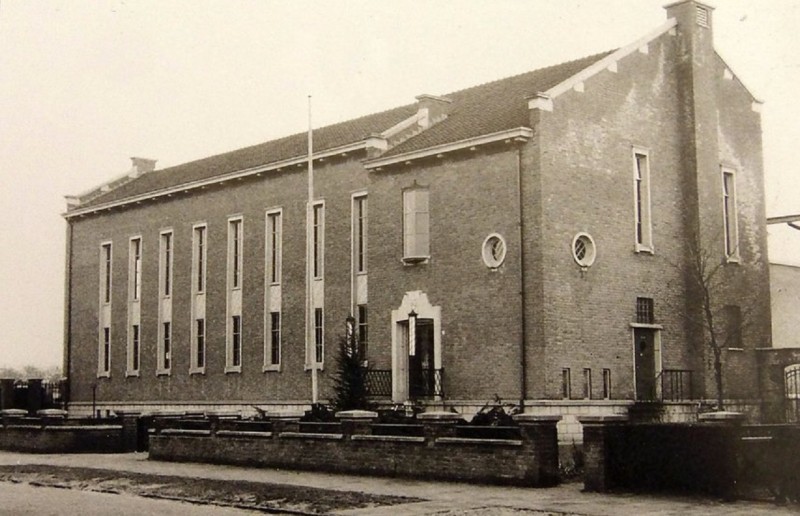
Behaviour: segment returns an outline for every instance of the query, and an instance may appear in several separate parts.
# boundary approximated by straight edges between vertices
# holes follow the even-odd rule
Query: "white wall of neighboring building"
[[[772,345],[777,348],[800,347],[800,265],[790,265],[775,263],[770,263],[770,283],[772,318]]]

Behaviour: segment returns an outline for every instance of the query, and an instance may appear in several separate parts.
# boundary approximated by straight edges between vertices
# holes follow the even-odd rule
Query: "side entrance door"
[[[636,400],[641,401],[652,401],[657,399],[656,379],[655,346],[655,330],[647,328],[634,328],[634,343]]]
[[[434,342],[433,319],[416,319],[416,334],[414,354],[409,356],[409,392],[411,398],[429,397],[434,395],[435,376],[434,363]]]

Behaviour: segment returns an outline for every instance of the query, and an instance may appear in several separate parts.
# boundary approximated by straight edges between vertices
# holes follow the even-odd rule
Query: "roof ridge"
[[[530,70],[501,78],[484,82],[445,94],[445,97],[452,95],[461,94],[468,91],[509,80],[518,78],[526,75],[564,66],[593,58],[597,58],[615,51],[619,49],[612,49],[603,52],[599,52],[581,57]]]

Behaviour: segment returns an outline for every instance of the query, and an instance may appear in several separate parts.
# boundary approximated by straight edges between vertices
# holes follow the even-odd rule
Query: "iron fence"
[[[661,387],[661,401],[684,401],[696,399],[693,382],[693,370],[675,369],[664,369],[659,373],[658,377]]]
[[[366,372],[366,377],[367,391],[369,396],[380,397],[390,397],[392,393],[392,371],[388,370],[368,369]]]

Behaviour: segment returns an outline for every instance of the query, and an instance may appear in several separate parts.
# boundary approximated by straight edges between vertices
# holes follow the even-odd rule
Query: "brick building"
[[[626,47],[440,96],[420,95],[416,103],[314,130],[313,158],[315,189],[312,218],[311,309],[307,309],[306,242],[307,136],[300,134],[161,170],[151,160],[133,159],[132,171],[90,192],[68,198],[68,226],[65,367],[70,383],[70,411],[171,408],[305,406],[311,401],[311,361],[318,365],[320,399],[331,396],[334,357],[349,314],[366,349],[372,395],[388,404],[415,400],[473,411],[492,398],[525,402],[526,411],[565,414],[624,412],[637,400],[690,398],[689,391],[713,398],[709,355],[684,315],[701,308],[688,280],[694,249],[709,250],[722,267],[724,287],[716,298],[736,323],[745,310],[753,324],[738,324],[737,342],[725,349],[726,396],[738,399],[757,398],[755,349],[769,345],[770,316],[759,103],[712,48],[713,8],[691,0],[668,5],[666,23]],[[568,417],[561,431],[574,431]]]

